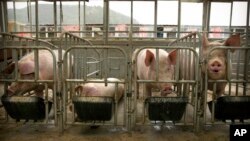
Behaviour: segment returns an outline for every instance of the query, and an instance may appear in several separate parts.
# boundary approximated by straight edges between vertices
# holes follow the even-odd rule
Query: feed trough
[[[148,112],[149,120],[160,121],[179,121],[182,117],[185,110],[186,106],[188,102],[188,98],[184,97],[150,97],[145,100],[145,101],[148,107]]]
[[[225,121],[226,119],[233,120],[238,119],[242,121],[245,119],[249,119],[250,117],[250,96],[225,96],[223,97],[219,97],[215,102],[215,109],[214,114],[215,112],[215,118],[221,120]],[[211,100],[208,104],[210,111],[212,111],[212,102]]]
[[[5,109],[10,117],[17,120],[17,121],[22,119],[27,120],[41,120],[45,118],[46,107],[43,99],[39,97],[31,96],[26,97],[22,96],[13,96],[9,97],[7,96],[3,96],[1,99],[2,102]],[[50,111],[52,104],[52,102],[48,102],[48,111]]]
[[[111,120],[112,116],[112,107],[114,100],[113,98],[109,97],[73,97],[73,99],[72,99],[75,109],[75,111],[78,117],[81,121],[107,121]]]

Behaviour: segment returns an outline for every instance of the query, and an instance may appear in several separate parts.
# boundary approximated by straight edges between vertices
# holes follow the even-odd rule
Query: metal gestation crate
[[[70,124],[100,125],[104,125],[125,126],[126,122],[125,120],[126,114],[125,109],[127,105],[126,95],[128,84],[128,64],[129,59],[126,53],[123,49],[119,47],[103,46],[72,46],[66,50],[66,52],[63,58],[63,65],[64,69],[63,74],[63,85],[64,91],[63,95],[64,117],[63,115],[65,125]],[[115,84],[115,95],[110,97],[111,96],[101,96],[97,95],[93,96],[89,95],[81,95],[81,93],[77,93],[74,88],[78,85],[84,85],[89,83],[96,84],[100,84],[106,87],[112,84]],[[124,93],[123,97],[119,102],[118,95],[118,85],[124,85]],[[72,57],[73,62],[70,68],[74,75],[68,75],[68,68],[70,64],[66,61],[68,57]],[[109,78],[116,78],[120,80],[114,82],[110,81]],[[121,114],[118,115],[118,109],[120,110]],[[122,115],[122,120],[117,117]],[[72,111],[67,110],[69,107]]]
[[[6,111],[10,117],[19,121],[23,119],[26,120],[42,120],[46,123],[48,123],[48,116],[50,111],[52,107],[52,102],[48,100],[48,84],[52,84],[54,94],[56,90],[56,70],[57,72],[56,65],[56,56],[53,50],[47,47],[41,46],[31,46],[27,47],[13,46],[4,46],[6,47],[0,48],[0,52],[4,52],[8,50],[12,52],[10,58],[7,59],[7,55],[4,55],[4,60],[1,64],[1,72],[0,80],[4,85],[4,94],[1,99],[1,101]],[[21,78],[18,70],[17,63],[14,63],[14,69],[10,72],[6,73],[4,69],[8,66],[8,61],[14,62],[18,62],[20,53],[23,49],[31,50],[29,53],[34,54],[34,78],[24,79],[26,78]],[[53,79],[49,80],[39,80],[39,58],[38,56],[40,51],[47,51],[52,56],[53,68]],[[17,85],[22,84],[27,84],[27,85],[31,84],[42,85],[44,88],[44,98],[36,97],[34,90],[36,86],[32,86],[25,91],[17,91],[11,96],[8,95],[7,90],[8,86],[12,83],[16,83]],[[56,99],[57,98],[53,97],[54,108],[54,112],[56,108]],[[55,123],[57,122],[56,115],[55,116]]]
[[[207,75],[208,75],[206,70],[205,75],[205,96],[204,103],[208,104],[208,109],[206,104],[204,106],[204,111],[209,110],[211,113],[211,115],[204,115],[203,120],[205,125],[210,124],[215,124],[236,123],[234,122],[241,123],[249,123],[250,115],[250,108],[249,110],[250,102],[250,60],[250,48],[245,46],[237,47],[226,47],[222,46],[220,47],[215,47],[210,50],[208,55],[214,50],[219,49],[224,50],[227,54],[226,62],[228,67],[226,74],[227,79],[223,80],[212,80],[208,79]],[[221,83],[226,83],[227,85],[225,89],[225,93],[221,96],[218,97],[217,92],[216,94],[217,86]],[[208,89],[208,85],[213,85],[213,90],[209,92]],[[234,52],[231,51],[234,50]]]
[[[184,51],[192,53],[193,57],[193,67],[188,70],[189,73],[198,73],[198,55],[194,49],[190,47],[180,46],[168,46],[164,47],[162,46],[160,47],[142,47],[138,48],[137,53],[133,54],[135,55],[133,62],[133,77],[134,83],[133,83],[135,95],[134,93],[133,98],[133,109],[135,112],[133,119],[135,125],[153,125],[151,121],[163,121],[163,123],[166,121],[172,121],[174,125],[192,125],[194,129],[196,124],[197,93],[198,89],[199,75],[192,75],[193,77],[188,78],[184,78],[180,71],[181,64],[181,60],[182,52]],[[152,80],[139,80],[136,73],[137,71],[137,57],[139,52],[144,49],[156,49],[156,62],[159,62],[159,49],[170,50],[177,50],[177,59],[174,70],[174,75],[172,80],[159,80],[159,74],[156,73],[156,79]],[[144,85],[147,83],[172,83],[174,87],[174,93],[173,91],[174,96],[158,96],[157,94],[153,94],[149,97],[145,97],[145,92]],[[187,120],[187,114],[186,110],[187,105],[192,105],[193,109],[193,112],[191,112],[191,119]],[[159,67],[160,67],[159,63],[156,63],[155,68],[155,72],[159,72]],[[142,99],[136,97],[139,93]],[[143,86],[143,89],[139,89],[140,85]],[[189,87],[183,87],[188,84]],[[154,93],[155,91],[153,88],[152,91]],[[139,87],[136,86],[139,85]]]

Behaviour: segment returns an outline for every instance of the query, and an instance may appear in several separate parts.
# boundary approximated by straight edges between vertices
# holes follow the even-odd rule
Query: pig
[[[140,50],[135,50],[132,58],[135,59],[135,54],[138,53],[136,65],[137,67],[137,72],[134,72],[139,80],[156,80],[156,49],[145,48],[147,49],[143,49],[138,52]],[[172,80],[174,72],[174,66],[176,63],[176,50],[172,51],[169,53],[162,49],[159,49],[159,72],[158,77],[159,75],[159,81],[163,81]],[[154,88],[160,90],[161,96],[167,96],[167,95],[172,93],[172,83],[145,83],[146,94],[146,98],[152,96],[152,92],[151,89]]]
[[[75,89],[76,93],[78,93],[78,96],[96,96],[107,97],[111,97],[115,98],[116,89],[115,84],[116,83],[108,83],[106,87],[105,84],[106,83],[84,83],[86,84],[81,84],[76,86]],[[119,101],[123,95],[124,93],[124,84],[119,83],[117,87],[117,101]],[[108,78],[107,80],[110,82],[119,82],[120,80],[116,78]],[[102,81],[104,81],[104,79],[99,80]]]
[[[227,71],[229,71],[230,66],[227,66],[227,61],[231,61],[229,60],[227,60],[227,50],[221,49],[217,49],[215,50],[214,50],[210,53],[208,58],[205,58],[206,62],[206,64],[205,64],[203,63],[201,71],[202,73],[202,77],[205,78],[205,67],[207,70],[208,79],[213,80],[223,80],[227,79]],[[207,38],[205,33],[203,34],[202,53],[202,57],[206,57],[207,56],[210,49],[217,46],[228,46],[239,47],[240,45],[240,34],[232,35],[224,42],[223,43],[217,42],[209,42]],[[217,83],[216,90],[216,94],[217,96],[221,96],[224,94],[227,83]],[[208,90],[213,90],[213,83],[208,83]],[[235,50],[231,50],[232,53]]]
[[[239,34],[233,35],[230,36],[227,40],[222,43],[218,42],[209,42],[205,33],[203,33],[202,42],[201,58],[202,57],[204,57],[205,62],[202,63],[201,70],[201,76],[203,79],[203,83],[200,99],[201,97],[201,103],[200,107],[201,115],[199,116],[203,116],[204,113],[203,108],[207,107],[208,106],[204,103],[209,100],[208,99],[204,99],[205,94],[206,94],[204,90],[205,86],[205,77],[206,73],[205,73],[207,70],[207,74],[208,80],[226,80],[227,78],[227,72],[230,71],[230,66],[227,66],[227,61],[231,61],[227,59],[227,50],[222,49],[218,49],[214,50],[209,54],[210,49],[217,46],[228,46],[239,47],[240,45],[240,36]],[[217,98],[221,96],[225,93],[225,88],[227,84],[227,83],[222,82],[224,83],[217,83],[216,86],[216,90],[215,95]],[[208,83],[207,88],[209,90],[213,91],[213,85],[214,83],[210,82],[212,83]],[[231,50],[232,53],[235,50]],[[208,58],[205,57],[209,55]]]
[[[51,54],[48,50],[40,50],[38,55],[39,61],[39,66],[38,70],[39,74],[38,76],[38,80],[53,80],[54,76],[53,71],[53,58]],[[18,67],[18,74],[20,79],[28,80],[26,79],[34,80],[35,76],[35,65],[34,61],[35,59],[34,52],[31,52],[24,56],[19,60],[17,65]],[[31,90],[35,91],[36,96],[41,97],[43,97],[43,91],[45,87],[43,84],[36,83],[18,82],[12,82],[10,86],[8,88],[8,96],[11,96],[15,94],[23,94]],[[15,63],[13,62],[7,66],[8,67],[4,69],[4,73],[12,73],[15,68]],[[53,51],[55,55],[56,59],[55,61],[57,62],[58,56],[58,52],[57,50],[53,50]],[[47,88],[53,89],[53,83],[49,83]],[[63,53],[64,55],[64,50]]]

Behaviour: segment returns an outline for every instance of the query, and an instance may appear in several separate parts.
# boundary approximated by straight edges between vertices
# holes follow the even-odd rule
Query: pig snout
[[[172,93],[173,90],[171,86],[169,85],[168,85],[164,87],[163,88],[161,91],[161,96],[167,96],[167,95]]]
[[[214,73],[217,73],[221,71],[222,69],[222,65],[219,61],[215,61],[211,63],[209,67],[210,71]]]

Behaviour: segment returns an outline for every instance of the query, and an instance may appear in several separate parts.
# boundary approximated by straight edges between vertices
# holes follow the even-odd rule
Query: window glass
[[[154,5],[155,5],[153,1],[134,1],[133,4],[133,24],[134,22],[133,30],[135,34],[133,34],[133,37],[154,37],[154,34],[152,33],[147,32],[150,31],[154,31]]]
[[[247,12],[247,2],[233,2],[233,7],[232,22],[232,26],[246,26]]]
[[[177,32],[178,18],[178,1],[158,1],[157,18],[157,31],[163,31],[162,33],[158,32],[157,35],[157,37],[172,38],[176,38],[177,36],[178,35],[174,32]]]
[[[201,3],[188,3],[184,2],[182,3],[181,4],[181,28],[182,26],[181,31],[187,32],[194,31],[201,31],[202,29],[202,24],[203,8],[203,4]]]
[[[128,37],[129,26],[131,22],[131,2],[127,1],[110,1],[109,8],[110,6],[109,15],[109,31],[111,31],[109,35],[111,37]]]
[[[208,35],[210,36],[208,37],[213,38],[224,38],[228,37],[228,34],[220,33],[218,32],[229,32],[230,19],[230,15],[231,3],[224,3],[216,2],[212,2],[211,5],[210,22],[210,28],[209,28],[211,32],[214,32]]]

